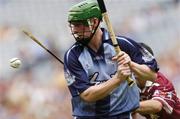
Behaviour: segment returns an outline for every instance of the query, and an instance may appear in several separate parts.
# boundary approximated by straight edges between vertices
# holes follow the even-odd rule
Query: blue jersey
[[[116,55],[113,45],[108,33],[105,29],[102,29],[103,32],[102,43],[98,51],[94,52],[93,50],[78,43],[75,43],[66,53],[64,57],[64,64],[65,78],[67,82],[70,92],[72,96],[72,100],[73,116],[87,117],[92,116],[92,117],[103,116],[108,116],[117,115],[123,113],[130,112],[135,109],[139,106],[139,94],[138,89],[136,84],[131,87],[129,87],[126,81],[122,82],[119,87],[112,91],[113,92],[103,99],[92,103],[86,102],[81,99],[79,95],[88,88],[93,85],[97,85],[110,79],[116,73],[117,69],[117,62],[112,61],[112,57]],[[131,56],[131,60],[140,64],[147,64],[152,70],[157,70],[157,63],[153,57],[146,58],[140,47],[137,43],[130,39],[123,37],[117,37],[118,43],[121,49]]]

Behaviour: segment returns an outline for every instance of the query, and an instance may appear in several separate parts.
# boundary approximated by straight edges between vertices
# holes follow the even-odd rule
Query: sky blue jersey
[[[64,57],[64,66],[65,78],[67,82],[70,92],[72,96],[72,107],[74,116],[87,117],[109,116],[116,115],[123,113],[129,112],[135,109],[139,106],[139,94],[138,89],[136,84],[131,87],[129,87],[126,81],[123,82],[105,98],[95,102],[91,103],[86,102],[81,99],[79,95],[84,91],[91,86],[95,85],[99,85],[101,83],[105,82],[111,78],[115,74],[117,70],[117,62],[112,61],[112,57],[116,55],[113,45],[108,33],[105,29],[102,29],[103,32],[102,43],[98,51],[94,52],[93,50],[80,44],[76,42],[66,53]],[[130,56],[132,61],[141,64],[145,64],[153,70],[157,71],[158,69],[157,63],[153,56],[151,57],[144,52],[141,48],[138,43],[130,39],[125,37],[120,36],[117,37],[118,43],[122,51],[125,51]],[[132,73],[132,77],[135,81],[133,74]]]

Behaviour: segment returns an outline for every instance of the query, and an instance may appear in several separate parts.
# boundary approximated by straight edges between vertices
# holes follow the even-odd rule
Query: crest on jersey
[[[65,73],[65,78],[67,82],[67,84],[68,86],[73,84],[75,81],[75,76],[71,74],[69,70],[66,70]]]

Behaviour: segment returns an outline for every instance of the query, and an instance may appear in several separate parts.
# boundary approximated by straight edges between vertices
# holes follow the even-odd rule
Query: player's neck
[[[100,28],[98,28],[95,34],[94,35],[94,36],[90,42],[88,46],[93,50],[94,50],[96,53],[101,45],[102,41],[102,34],[103,34]]]

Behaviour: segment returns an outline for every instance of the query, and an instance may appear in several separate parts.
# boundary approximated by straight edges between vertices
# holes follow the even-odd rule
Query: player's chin
[[[89,38],[90,37],[78,36],[80,37],[76,37],[77,42],[78,41],[81,41]]]

